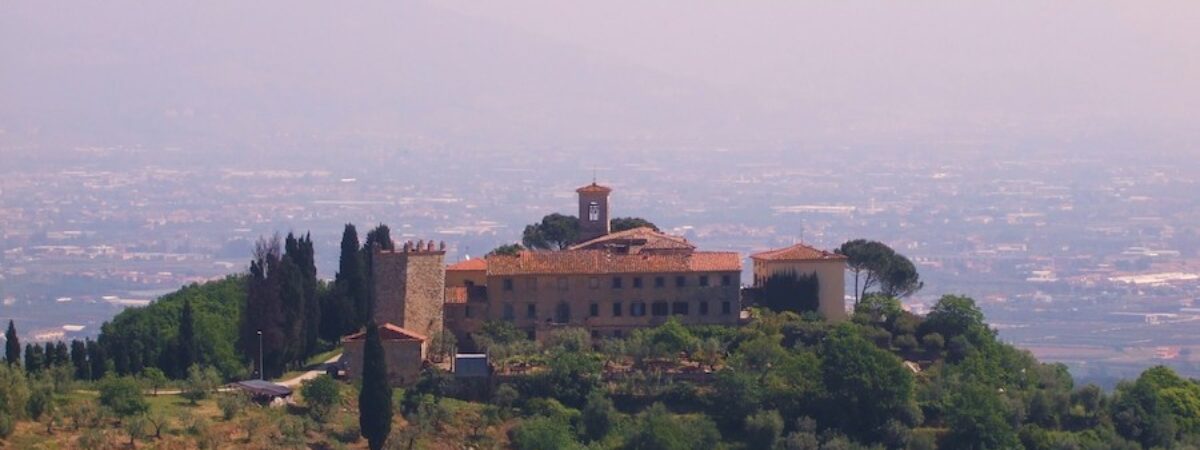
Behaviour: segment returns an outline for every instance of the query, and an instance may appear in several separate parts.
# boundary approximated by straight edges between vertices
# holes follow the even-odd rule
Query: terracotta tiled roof
[[[741,271],[741,258],[736,252],[693,252],[686,254],[621,254],[600,250],[575,250],[569,251],[534,252],[526,251],[516,256],[493,255],[488,257],[488,275],[561,274],[663,273],[734,271]]]
[[[581,187],[576,190],[577,193],[608,193],[612,191],[612,189],[606,186],[598,185],[595,181],[589,185]]]
[[[421,334],[398,326],[390,323],[386,323],[378,326],[381,340],[385,341],[394,340],[411,340],[426,341],[427,337]],[[342,341],[357,341],[365,339],[366,330],[344,337]]]
[[[451,265],[447,267],[446,271],[485,271],[487,268],[487,261],[483,258],[476,258],[474,259],[468,259]]]
[[[570,247],[571,250],[586,249],[595,249],[615,245],[621,245],[625,246],[634,245],[641,249],[658,250],[694,250],[695,246],[689,243],[684,238],[663,233],[648,227],[640,227],[608,234]]]
[[[811,261],[834,260],[842,260],[847,258],[845,256],[811,247],[803,244],[798,244],[788,247],[770,250],[751,255],[751,259],[771,261]]]

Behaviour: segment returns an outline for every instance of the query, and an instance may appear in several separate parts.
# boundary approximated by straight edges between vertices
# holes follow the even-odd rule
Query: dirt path
[[[277,382],[275,383],[285,386],[293,388],[297,387],[305,381],[315,378],[321,374],[326,373],[323,366],[336,362],[341,358],[342,354],[340,353],[325,361],[320,365],[321,369],[309,371],[290,379]]]

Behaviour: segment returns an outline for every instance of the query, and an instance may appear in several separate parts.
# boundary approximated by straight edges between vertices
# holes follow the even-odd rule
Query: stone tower
[[[579,205],[579,242],[587,241],[610,233],[609,200],[610,188],[600,185],[594,181],[591,184],[577,189]]]
[[[371,263],[374,306],[374,319],[379,326],[390,323],[410,331],[422,334],[428,339],[432,339],[443,331],[444,290],[445,286],[444,243],[435,246],[433,241],[408,242],[394,250],[373,249]]]

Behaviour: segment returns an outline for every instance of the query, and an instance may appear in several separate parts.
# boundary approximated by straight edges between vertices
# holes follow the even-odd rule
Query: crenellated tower
[[[445,242],[436,244],[432,241],[409,241],[394,250],[373,249],[371,262],[374,308],[373,319],[380,325],[389,323],[423,335],[430,339],[442,332],[443,318],[445,275],[444,257],[445,253]]]

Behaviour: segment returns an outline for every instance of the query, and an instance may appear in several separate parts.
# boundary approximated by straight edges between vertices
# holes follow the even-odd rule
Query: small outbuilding
[[[256,402],[264,404],[270,404],[274,402],[278,399],[286,401],[291,397],[293,390],[289,387],[263,380],[247,380],[231,384],[230,386],[247,394],[250,398]]]
[[[379,333],[387,364],[388,378],[392,386],[407,386],[417,381],[424,363],[427,338],[423,335],[390,323],[377,326]],[[366,335],[366,330],[342,338],[343,350],[342,362],[350,379],[359,379],[362,375],[362,365]]]

